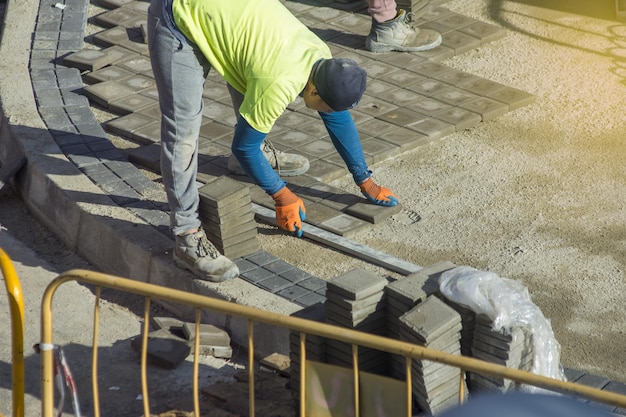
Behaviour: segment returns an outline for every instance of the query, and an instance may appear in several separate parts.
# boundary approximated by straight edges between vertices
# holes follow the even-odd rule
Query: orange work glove
[[[306,211],[303,201],[285,186],[276,193],[270,196],[274,199],[275,205],[276,219],[279,227],[292,233],[293,236],[301,237],[303,233],[302,228],[302,222],[306,217]]]
[[[375,204],[388,207],[395,206],[399,203],[399,199],[392,191],[387,188],[375,184],[371,177],[360,184],[359,186],[363,195],[370,201]]]

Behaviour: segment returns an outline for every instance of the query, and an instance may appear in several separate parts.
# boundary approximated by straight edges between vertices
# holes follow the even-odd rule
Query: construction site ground
[[[447,54],[426,57],[437,71],[475,76],[507,91],[508,108],[489,113],[486,106],[478,119],[464,112],[444,110],[437,120],[448,119],[426,130],[409,129],[415,136],[385,134],[393,117],[415,117],[406,113],[389,114],[368,126],[366,116],[374,117],[372,102],[409,103],[415,90],[395,80],[389,68],[411,68],[411,54],[367,55],[361,46],[370,22],[364,12],[334,8],[326,4],[293,6],[343,56],[354,56],[366,63],[371,74],[370,100],[363,101],[362,123],[372,146],[370,153],[375,178],[400,196],[403,208],[377,222],[352,230],[340,229],[349,239],[414,265],[426,266],[445,261],[491,271],[522,282],[551,324],[561,347],[562,365],[601,386],[624,382],[624,294],[626,198],[623,129],[626,26],[616,20],[613,2],[561,2],[453,0],[437,6],[456,14],[450,25],[481,22],[497,34],[473,44],[462,44],[463,35],[443,36]],[[51,150],[53,132],[47,127],[56,115],[49,111],[54,95],[44,95],[45,79],[22,81],[30,58],[35,57],[38,65],[45,60],[46,37],[41,33],[32,56],[30,40],[39,10],[49,13],[54,4],[33,2],[13,3],[7,5],[18,13],[3,23],[0,91],[3,105],[3,123],[23,139],[30,165],[18,174],[17,195],[4,195],[0,207],[1,233],[8,232],[48,259],[45,269],[57,273],[80,265],[106,271],[114,254],[95,246],[88,230],[99,225],[90,218],[110,218],[106,226],[131,249],[114,272],[144,279],[146,240],[156,242],[149,260],[168,266],[171,239],[163,229],[163,215],[139,221],[119,209],[140,213],[144,205],[125,207],[110,193],[115,205],[102,204],[106,191],[80,170],[82,160],[71,150]],[[258,239],[261,250],[323,281],[360,266],[396,280],[403,275],[307,239],[295,239],[262,222],[258,222]],[[161,283],[253,303],[264,303],[267,290],[244,279],[218,287],[190,282],[189,275],[165,270],[170,280]],[[350,196],[359,196],[347,173],[320,165],[313,178]],[[108,139],[126,156],[139,147],[137,143],[108,132]],[[142,167],[138,168],[158,191],[147,200],[162,208],[158,174]],[[120,115],[93,104],[88,107],[98,123],[114,119]],[[270,307],[292,313],[303,305],[273,298]],[[53,210],[41,205],[45,195],[50,201],[62,195],[77,202],[76,208],[63,201]],[[133,309],[133,299],[112,298],[112,308]],[[93,46],[90,36],[103,28],[91,19],[85,43]],[[401,149],[392,151],[377,140],[379,134]],[[228,123],[228,115],[217,105],[209,108]],[[93,16],[101,12],[97,5],[84,10]],[[32,300],[29,314],[36,314],[38,303]],[[51,188],[32,189],[33,184],[45,184]],[[308,151],[327,151],[318,144]],[[76,252],[89,259],[87,263],[75,257]],[[34,93],[45,106],[37,108]],[[219,170],[203,173],[219,177]],[[413,108],[413,102],[397,108]],[[436,73],[420,74],[434,79]],[[58,218],[61,207],[68,210]]]

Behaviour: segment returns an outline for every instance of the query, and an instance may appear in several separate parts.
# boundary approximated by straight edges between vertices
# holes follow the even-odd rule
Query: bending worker
[[[297,19],[277,0],[152,0],[148,12],[148,39],[151,61],[158,91],[161,113],[161,171],[170,209],[171,228],[176,238],[173,256],[177,266],[190,270],[201,279],[218,282],[235,277],[239,272],[235,264],[217,251],[204,235],[198,213],[199,197],[196,182],[199,133],[203,109],[203,84],[211,67],[219,72],[227,83],[238,118],[232,144],[233,160],[228,164],[233,170],[238,167],[275,200],[276,217],[279,227],[300,237],[306,210],[302,200],[289,190],[281,176],[303,174],[310,164],[304,156],[277,151],[265,141],[266,136],[288,105],[300,95],[307,107],[318,112],[326,127],[333,143],[365,197],[377,205],[393,206],[398,203],[397,197],[388,189],[374,183],[364,157],[358,133],[348,110],[357,104],[365,89],[367,73],[352,60],[333,58],[327,45]]]

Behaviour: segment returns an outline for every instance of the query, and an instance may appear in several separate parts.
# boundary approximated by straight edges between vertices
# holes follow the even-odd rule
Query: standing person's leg
[[[414,17],[422,17],[428,9],[430,0],[420,0],[417,4],[416,9],[411,14],[407,14],[405,10],[397,10],[396,0],[368,0],[368,12],[372,17],[372,24],[370,32],[366,40],[366,49],[372,52],[388,52],[393,51],[416,52],[430,50],[441,44],[442,38],[440,34],[434,30],[415,28],[411,20]]]
[[[210,68],[206,62],[202,62],[199,54],[187,43],[179,40],[166,25],[163,16],[161,0],[152,0],[148,13],[148,35],[151,61],[158,92],[161,114],[161,172],[171,212],[170,217],[171,229],[176,236],[176,240],[173,257],[178,265],[195,273],[199,278],[216,282],[232,278],[238,275],[238,269],[234,263],[219,253],[207,239],[201,227],[198,211],[199,203],[199,196],[196,184],[198,149],[198,137],[202,118],[203,100],[202,95],[205,76]]]

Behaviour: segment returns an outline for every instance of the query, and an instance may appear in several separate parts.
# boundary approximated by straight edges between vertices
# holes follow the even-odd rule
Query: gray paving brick
[[[444,334],[451,329],[460,324],[460,316],[456,311],[434,296],[429,296],[425,301],[419,304],[401,317],[402,328],[406,328],[418,338],[427,344]]]
[[[132,187],[136,191],[143,196],[148,198],[163,191],[162,189],[155,184],[155,183],[145,176],[141,175],[142,176],[134,176],[130,177],[126,176],[124,177],[124,181]]]
[[[216,120],[227,125],[232,126],[236,125],[236,120],[232,106],[217,102],[210,102],[206,103],[203,109],[203,116],[208,118],[212,120]]]
[[[308,202],[310,201],[301,196],[305,204],[306,210],[306,217],[305,221],[310,224],[318,224],[331,219],[335,217],[340,214],[337,210],[320,203]]]
[[[140,74],[136,74],[125,78],[117,80],[117,84],[130,89],[134,92],[138,93],[149,88],[155,87],[155,83],[153,79]],[[125,67],[123,62],[116,64],[120,67],[124,69],[130,69]]]
[[[583,371],[570,368],[564,368],[564,373],[566,377],[567,380],[571,382],[575,382],[586,373]]]
[[[246,256],[251,254],[256,253],[261,249],[257,237],[251,238],[236,244],[225,246],[221,245],[220,242],[213,242],[220,251],[228,258],[233,259]]]
[[[375,224],[380,223],[386,220],[390,217],[398,213],[403,209],[401,204],[391,207],[386,207],[377,205],[364,200],[364,201],[351,205],[346,209],[345,213],[357,218],[367,221],[369,223]]]
[[[133,73],[125,69],[120,68],[116,65],[111,65],[113,66],[108,66],[95,71],[89,72],[84,75],[83,78],[85,82],[92,84],[105,81],[115,81],[131,76]]]
[[[127,136],[136,142],[142,144],[147,145],[155,143],[160,143],[161,133],[160,123],[157,121],[153,122],[145,125],[134,130]]]
[[[36,89],[35,92],[35,97],[38,108],[53,107],[63,107],[63,101],[59,89]]]
[[[336,152],[332,142],[327,139],[315,139],[297,148],[298,152],[303,155],[309,157],[309,159],[314,158],[323,158],[328,155]]]
[[[282,297],[295,302],[298,303],[296,300],[311,293],[302,287],[295,285],[290,286],[275,293]]]
[[[82,89],[70,88],[63,88],[59,90],[61,95],[64,107],[84,108],[90,111],[88,99],[83,95]]]
[[[356,300],[368,297],[382,291],[388,282],[385,278],[361,268],[357,268],[346,272],[328,281],[327,286],[327,291],[333,292],[338,295],[349,300]]]
[[[454,87],[451,86],[443,90],[439,91],[432,96],[433,99],[455,106],[460,106],[465,103],[475,99],[480,97],[479,96],[466,90]]]
[[[377,135],[394,130],[397,126],[396,120],[392,118],[387,117],[386,114],[382,114],[363,122],[358,125],[358,130],[361,135],[365,134],[372,135]],[[388,113],[391,114],[394,112],[402,112],[407,110],[401,108],[397,108]]]
[[[97,84],[89,85],[84,88],[85,92],[90,100],[101,105],[106,108],[109,108],[109,103],[121,100],[134,94],[135,92],[132,88],[118,84],[118,81],[106,81]]]
[[[508,112],[510,107],[506,104],[486,97],[480,97],[460,105],[461,108],[480,115],[483,122],[486,121],[492,120]]]
[[[269,263],[274,261],[279,260],[279,258],[264,251],[259,252],[251,255],[246,258],[249,261],[259,266],[263,266]]]
[[[156,100],[139,94],[133,94],[117,100],[113,100],[108,103],[108,107],[113,113],[122,115],[132,113],[149,107],[155,104]]]
[[[313,292],[318,291],[316,290],[321,290],[325,293],[327,286],[327,281],[321,279],[316,277],[311,277],[297,283],[300,286]]]
[[[287,280],[279,276],[272,274],[273,275],[257,283],[260,286],[265,289],[274,294],[278,292],[294,285],[294,284]]]
[[[93,17],[94,22],[99,25],[104,27],[111,28],[116,26],[120,26],[128,28],[139,27],[139,22],[146,20],[146,15],[137,11],[134,11],[130,9],[120,7],[100,14]]]
[[[307,170],[307,175],[311,176],[319,181],[331,181],[344,175],[349,171],[345,168],[345,164],[339,165],[326,161],[317,159],[310,161],[310,167],[308,171]]]
[[[358,106],[359,111],[368,115],[375,117],[393,110],[398,108],[398,106],[391,103],[385,101],[379,98],[371,96],[365,93],[362,98]]]
[[[234,207],[228,210],[228,214],[225,215],[219,214],[205,210],[204,204],[201,199],[200,214],[202,219],[217,225],[223,225],[227,224],[233,227],[243,224],[246,224],[254,221],[254,215],[249,201],[244,200],[242,205],[237,208]]]
[[[87,129],[82,128],[87,125],[92,125],[92,130],[97,129],[96,126],[101,126],[96,120],[93,114],[88,106],[66,106],[66,112],[71,121],[77,128],[81,133],[86,133]]]
[[[481,122],[481,116],[475,113],[456,107],[433,113],[433,117],[455,126],[456,131],[461,131],[475,126]]]
[[[117,45],[141,55],[145,56],[149,56],[149,47],[141,37],[136,39],[132,39],[121,41]],[[152,78],[154,77],[151,74],[151,69],[148,71],[141,72],[148,76],[149,73]]]
[[[106,50],[99,50],[86,48],[71,54],[63,59],[63,64],[81,70],[93,71],[102,68],[115,62],[115,61],[123,56],[120,52],[116,54]]]
[[[116,118],[109,121],[104,124],[105,130],[111,133],[126,137],[131,133],[154,122],[154,120],[136,113],[132,113],[127,115]]]
[[[82,167],[82,171],[97,185],[105,184],[120,181],[120,178],[103,164],[98,164]]]
[[[400,107],[396,109],[378,116],[376,117],[388,123],[395,128],[399,126],[401,127],[406,126],[427,118],[428,116],[425,115],[407,108]],[[385,130],[377,133],[380,134],[384,134]]]
[[[189,356],[191,349],[186,340],[178,337],[166,330],[161,329],[148,334],[147,349],[148,360],[154,364],[167,369],[174,369]],[[141,348],[142,340],[141,335],[131,339],[131,345],[136,352],[141,352]]]
[[[268,137],[271,141],[277,148],[281,150],[286,149],[298,148],[312,141],[316,140],[316,138],[302,131],[295,130],[284,130],[278,133],[272,135]]]
[[[584,374],[574,382],[585,385],[600,389],[602,389],[608,385],[611,381],[607,378],[602,376],[590,374]]]
[[[456,30],[450,32],[446,34],[442,42],[443,46],[453,49],[456,55],[464,53],[476,48],[482,44],[481,40],[474,37],[468,34]]]
[[[310,274],[304,271],[297,268],[294,268],[284,271],[279,274],[282,277],[295,284],[300,283],[312,277]]]
[[[240,273],[241,274],[243,274],[257,268],[261,268],[259,266],[255,264],[244,258],[240,258],[235,260],[234,261],[237,266],[238,266]]]
[[[503,89],[504,85],[488,80],[481,78],[477,79],[471,79],[465,82],[458,84],[457,87],[461,88],[474,93],[478,95],[487,96],[489,97],[494,94]]]
[[[323,222],[318,225],[320,228],[331,232],[341,236],[348,237],[352,236],[361,230],[367,227],[368,223],[355,217],[341,213],[334,217]]]
[[[71,68],[57,68],[54,73],[55,73],[58,86],[61,88],[67,88],[82,89],[83,85],[82,79],[80,73],[77,69]]]
[[[57,44],[57,49],[72,50],[77,50],[81,49],[84,45],[82,38],[82,31],[75,31],[78,37],[74,39],[59,40]]]
[[[294,269],[294,266],[284,261],[279,259],[279,260],[274,261],[267,264],[262,267],[272,272],[277,275],[281,275],[281,276],[286,272],[290,270]]]
[[[484,43],[491,42],[506,36],[506,31],[499,27],[480,21],[477,21],[469,25],[461,28],[460,27],[459,31],[479,39]]]
[[[73,129],[74,125],[73,125],[63,107],[48,107],[39,109],[39,112],[48,129],[60,131],[71,131],[66,129],[70,127]]]
[[[308,200],[316,202],[329,197],[332,195],[332,190],[335,190],[335,188],[324,183],[318,182],[307,176],[300,176],[294,177],[287,178],[288,182],[288,185],[292,191],[302,197],[304,197]]]
[[[380,138],[398,147],[398,151],[401,153],[415,148],[431,141],[432,139],[421,133],[402,127],[380,135]]]
[[[256,241],[257,232],[256,228],[245,231],[236,235],[225,235],[221,237],[213,233],[205,226],[205,230],[209,239],[213,242],[219,245],[220,248],[231,248],[243,246],[246,247],[253,245],[249,243]],[[257,244],[254,244],[255,249]]]
[[[127,58],[124,59],[117,62],[116,65],[131,72],[137,73],[137,74],[151,71],[151,66],[149,58],[145,56],[138,55],[136,52],[131,55],[129,54]]]
[[[437,139],[448,135],[454,133],[456,129],[455,125],[433,118],[429,118],[409,125],[407,127],[412,130],[416,131],[423,134],[432,139]]]
[[[125,205],[126,208],[138,217],[150,224],[156,227],[160,226],[164,228],[169,228],[169,216],[161,210],[156,205],[149,201],[141,200],[131,202]]]
[[[161,149],[160,145],[156,144],[152,144],[150,145],[144,146],[131,150],[128,155],[129,161],[146,168],[156,172],[160,172],[160,155]]]
[[[244,184],[228,177],[220,177],[214,181],[203,186],[199,190],[202,201],[209,207],[220,209],[229,205],[234,204],[246,197],[249,197],[249,188]]]
[[[392,158],[400,154],[400,148],[396,145],[387,141],[382,140],[377,138],[362,140],[364,153],[366,157],[370,157],[370,164],[376,164],[390,158]]]
[[[535,96],[531,94],[525,92],[511,87],[505,87],[501,89],[488,94],[488,97],[493,99],[504,103],[508,105],[510,111],[514,110],[532,103],[535,101]]]
[[[313,306],[323,302],[325,299],[325,297],[319,294],[314,293],[310,293],[306,295],[305,295],[294,300],[295,303],[305,306]]]
[[[227,240],[228,238],[245,234],[250,237],[253,237],[257,235],[257,225],[253,218],[251,220],[242,224],[233,225],[229,223],[219,224],[212,222],[203,222],[205,230],[221,240]]]
[[[93,154],[81,154],[73,153],[64,149],[65,154],[68,158],[76,167],[81,168],[89,165],[98,164],[102,161]]]
[[[94,43],[103,47],[107,47],[112,46],[118,44],[122,41],[131,39],[132,38],[140,37],[141,35],[140,31],[136,29],[128,30],[127,28],[120,26],[116,26],[111,28],[107,29],[93,35],[93,39]]]
[[[258,285],[261,282],[275,275],[270,271],[268,271],[262,268],[256,268],[244,273],[240,273],[240,276],[250,282]]]
[[[136,111],[137,113],[150,118],[156,121],[160,121],[161,117],[161,115],[160,108],[158,103],[158,99],[155,98],[148,95],[147,97],[151,98],[155,100],[154,104],[150,106]],[[141,92],[140,95],[144,95]],[[198,142],[202,142],[202,139]]]
[[[202,323],[198,324],[198,329],[196,329],[196,323],[184,322],[182,326],[182,329],[185,336],[190,342],[196,342],[196,333],[198,333],[199,344],[204,345],[227,347],[231,345],[231,340],[229,334],[224,330],[212,324]]]

